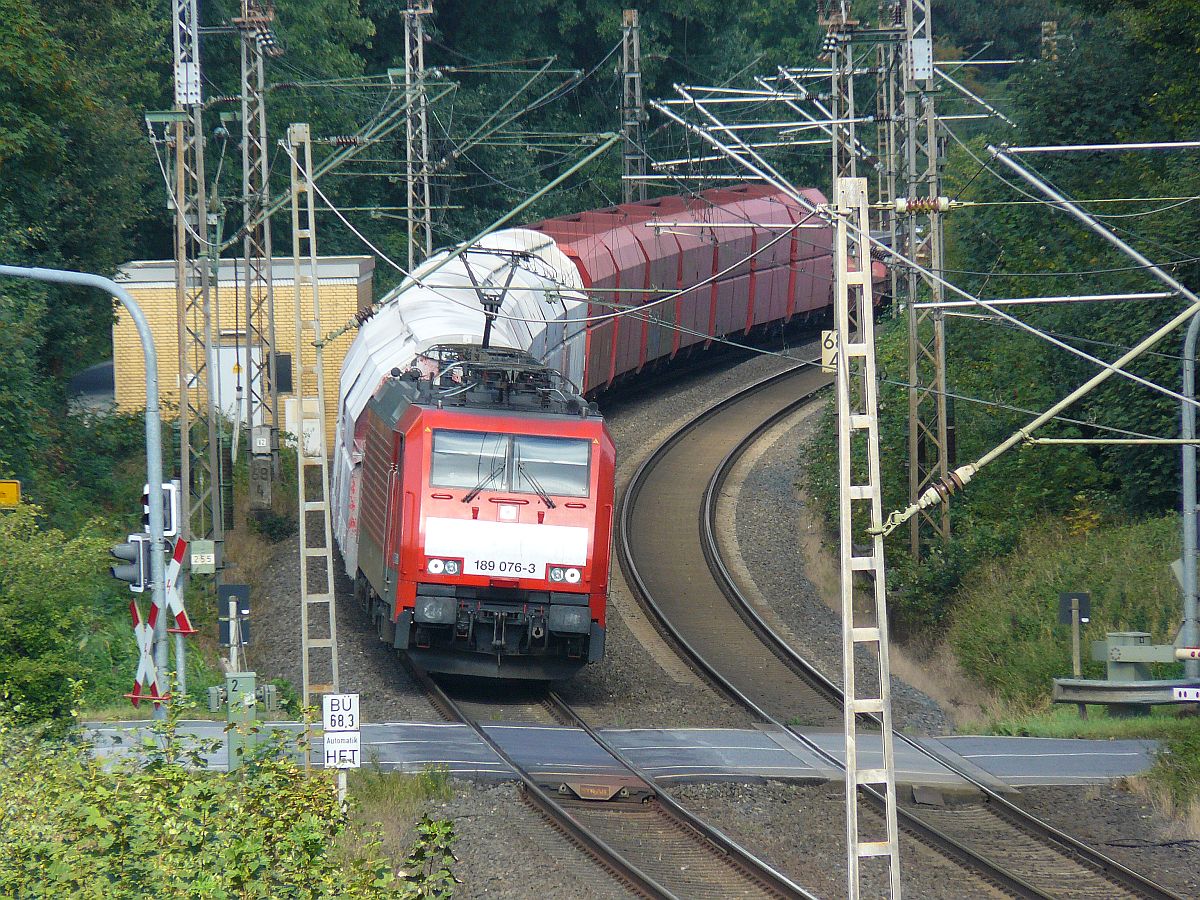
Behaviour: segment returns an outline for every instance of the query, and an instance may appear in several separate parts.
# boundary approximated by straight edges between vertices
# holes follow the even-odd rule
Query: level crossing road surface
[[[962,758],[1014,787],[1048,785],[1099,783],[1143,773],[1153,765],[1159,744],[1152,740],[1096,740],[992,736],[951,736],[939,738],[937,742]],[[1065,774],[1061,770],[1064,765],[1068,767]]]
[[[806,730],[800,735],[766,726],[746,729],[602,729],[600,734],[647,774],[664,783],[685,781],[840,780],[841,775],[811,750],[808,741],[840,760],[843,754],[842,733],[836,730]],[[1153,765],[1158,744],[1147,740],[1091,740],[982,736],[954,736],[919,740],[934,756],[950,760],[996,790],[1032,786],[1100,783],[1143,773]],[[509,778],[509,768],[464,725],[453,723],[392,723],[362,725],[362,762],[382,769],[415,772],[431,765],[446,765],[455,776],[488,779]],[[507,752],[537,778],[560,779],[569,776],[613,771],[611,758],[579,728],[499,722],[482,724]],[[966,786],[963,780],[933,759],[901,744],[896,745],[896,782],[952,789]],[[89,724],[98,755],[111,756],[136,752],[150,733],[147,721]],[[179,733],[224,744],[225,722],[191,719],[179,725]],[[859,735],[860,755],[879,754],[877,734]],[[224,769],[227,757],[223,748],[207,757],[212,768]],[[312,759],[321,761],[321,737],[314,738]],[[298,723],[263,723],[300,733]]]

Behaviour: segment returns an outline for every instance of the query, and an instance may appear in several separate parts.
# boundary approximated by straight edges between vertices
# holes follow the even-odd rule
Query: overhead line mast
[[[220,545],[224,530],[216,408],[217,387],[214,359],[214,325],[217,315],[210,288],[212,245],[209,238],[205,175],[197,0],[173,0],[173,39],[176,112],[180,113],[174,124],[174,151],[175,251],[179,373],[181,504],[182,535],[187,540],[210,539]]]
[[[831,3],[818,4],[819,23],[828,29],[822,51],[829,55],[831,66],[831,99],[830,114],[831,124],[832,184],[834,194],[838,189],[839,179],[857,177],[854,78],[854,48],[852,38],[853,29],[860,23],[852,17],[849,0],[835,0]]]
[[[889,82],[900,87],[901,97],[893,99],[892,108],[902,113],[902,127],[896,130],[895,157],[900,169],[899,184],[905,189],[904,256],[925,263],[926,268],[940,276],[944,269],[944,249],[941,195],[942,156],[935,105],[936,83],[933,55],[931,0],[903,0],[904,39],[900,46],[901,66],[900,77]],[[914,503],[929,486],[946,478],[952,465],[947,410],[945,339],[945,318],[941,309],[920,308],[917,303],[922,291],[927,291],[933,304],[944,300],[943,285],[910,267],[903,282],[909,335],[909,498]],[[927,537],[943,542],[950,539],[951,527],[948,503],[935,510],[924,510],[910,521],[910,550],[914,559],[919,559]]]
[[[424,17],[433,14],[432,0],[408,0],[404,15],[405,44],[404,55],[404,78],[406,101],[406,217],[408,232],[408,267],[410,271],[420,262],[432,254],[432,229],[430,151],[424,53]]]
[[[243,252],[246,330],[245,385],[245,422],[251,433],[250,501],[257,508],[271,508],[272,481],[278,474],[278,404],[276,335],[275,331],[271,221],[266,209],[270,194],[264,57],[281,55],[271,29],[275,10],[255,0],[242,0],[241,17],[234,20],[240,34],[241,74]]]
[[[623,199],[626,204],[647,198],[646,177],[648,173],[648,162],[643,147],[643,126],[646,116],[642,90],[639,14],[636,9],[625,9],[623,13],[622,40],[622,86],[621,133],[624,138],[623,157]]]

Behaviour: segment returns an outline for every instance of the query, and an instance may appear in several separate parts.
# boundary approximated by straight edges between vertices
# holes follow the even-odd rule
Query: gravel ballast
[[[751,852],[780,869],[814,893],[827,898],[846,895],[845,800],[841,784],[803,784],[774,782],[744,785],[729,783],[679,785],[671,795]],[[1006,896],[979,884],[977,889],[966,889],[964,884],[975,884],[975,877],[918,842],[901,840],[902,888],[905,895],[930,900],[953,900]],[[863,896],[880,897],[888,896],[885,864],[863,864]],[[882,834],[883,823],[871,813],[861,817],[860,827],[864,834]]]
[[[796,506],[796,448],[810,422],[789,425],[730,482],[726,516],[731,566],[754,588],[754,598],[785,627],[796,645],[836,681],[840,668],[839,622],[805,572],[797,538],[813,527],[807,510]],[[610,597],[606,659],[560,687],[564,697],[597,727],[747,727],[750,718],[712,689],[668,648],[630,593],[614,561]],[[605,897],[626,894],[518,798],[515,786],[455,781],[455,798],[429,809],[435,815],[453,818],[458,832],[456,875],[464,882],[457,897]],[[768,784],[673,785],[669,792],[747,846],[824,896],[844,896],[843,799],[840,785]],[[658,378],[636,396],[609,399],[603,409],[618,449],[618,487],[623,487],[645,456],[675,429],[718,400],[793,363],[773,357],[756,356],[702,372]],[[1140,871],[1175,873],[1162,879],[1187,896],[1197,896],[1195,847],[1123,848],[1104,846],[1108,833],[1133,842],[1157,840],[1143,809],[1127,799],[1097,801],[1094,795],[1062,788],[1060,793],[1024,792],[1039,811]],[[365,721],[436,721],[440,718],[352,599],[348,578],[338,578],[338,631],[342,689],[360,691]],[[294,538],[277,546],[256,594],[251,663],[264,678],[281,677],[300,685],[297,549]],[[953,866],[919,847],[904,858],[910,897],[956,897]],[[952,721],[931,698],[894,678],[893,687],[898,725],[923,733],[952,731]],[[1092,835],[1083,824],[1098,815],[1113,831]]]
[[[1023,788],[1014,802],[1056,827],[1185,898],[1200,898],[1200,840],[1189,839],[1178,825],[1168,820],[1146,796],[1117,786],[1051,787]]]
[[[722,551],[751,599],[771,614],[773,628],[830,680],[842,684],[841,617],[822,598],[810,575],[799,536],[811,530],[816,517],[798,494],[799,449],[811,434],[819,416],[812,412],[790,418],[766,434],[758,447],[740,460],[726,486],[717,510],[722,527]],[[892,674],[891,685],[895,727],[925,735],[953,733],[953,722],[936,700]],[[875,658],[860,648],[857,670],[860,697],[877,691]],[[831,566],[836,566],[836,547],[827,548]]]

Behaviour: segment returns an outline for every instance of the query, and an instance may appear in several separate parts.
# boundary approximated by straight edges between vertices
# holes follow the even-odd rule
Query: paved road
[[[810,731],[802,737],[763,727],[759,729],[608,729],[601,733],[647,773],[662,782],[783,779],[832,780],[840,777],[804,741],[809,741],[835,757],[842,758],[842,739],[839,731]],[[935,755],[953,759],[996,788],[1097,783],[1142,773],[1153,764],[1157,744],[1142,740],[1104,741],[956,736],[923,741]],[[386,769],[416,772],[429,765],[445,765],[458,777],[507,778],[507,766],[465,726],[447,723],[366,724],[362,729],[363,759]],[[609,768],[610,760],[580,729],[515,723],[497,723],[484,726],[509,754],[539,778],[550,780]],[[897,782],[949,788],[963,785],[962,779],[927,757],[897,743]],[[139,746],[145,721],[93,725],[98,750],[105,755],[127,753]],[[197,720],[185,723],[182,730],[205,740],[223,741],[223,723]],[[879,754],[878,742],[869,735],[861,738],[860,758],[868,767]],[[209,756],[212,766],[224,768],[224,750]],[[314,758],[321,759],[319,737],[314,744]],[[299,727],[280,722],[273,727]]]

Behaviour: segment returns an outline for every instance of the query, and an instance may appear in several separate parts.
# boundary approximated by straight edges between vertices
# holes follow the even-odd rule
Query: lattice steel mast
[[[197,0],[173,0],[173,37],[176,110],[182,114],[174,125],[175,254],[179,368],[181,509],[184,539],[211,539],[220,544],[224,531],[216,405],[217,395],[214,337],[215,312],[212,308],[210,286],[211,270],[206,197]]]
[[[945,268],[941,195],[941,156],[934,97],[935,89],[931,11],[932,0],[903,0],[904,41],[901,46],[901,102],[892,104],[902,112],[902,127],[897,130],[896,157],[902,166],[900,181],[905,193],[903,254],[939,276]],[[915,308],[922,290],[928,290],[932,303],[944,300],[943,284],[909,268],[903,281],[909,331],[909,495],[914,503],[930,485],[947,477],[951,466],[947,416],[944,314],[941,310]],[[919,558],[927,536],[946,541],[950,536],[949,504],[942,503],[937,509],[925,510],[910,520],[910,547],[914,558]]]
[[[278,401],[275,381],[277,360],[274,309],[271,221],[265,210],[269,200],[269,171],[264,57],[280,55],[271,31],[274,9],[255,0],[242,0],[241,18],[233,20],[240,34],[241,74],[243,250],[246,335],[245,421],[251,432],[250,501],[256,508],[271,507],[271,485],[278,468]]]
[[[832,186],[836,193],[839,178],[857,176],[854,79],[854,49],[852,35],[858,21],[852,17],[849,0],[835,0],[818,4],[818,22],[828,29],[822,50],[829,56],[831,64],[831,131]]]
[[[429,131],[428,126],[428,104],[424,58],[424,17],[433,13],[432,0],[409,0],[404,14],[405,34],[405,87],[407,108],[406,119],[406,216],[408,231],[408,266],[410,271],[432,253],[432,226]]]
[[[647,192],[645,177],[649,174],[648,161],[643,149],[643,123],[646,117],[642,91],[639,15],[637,9],[626,9],[623,13],[622,42],[622,87],[621,132],[624,139],[623,156],[623,199],[625,203],[646,199]]]
[[[879,208],[879,234],[885,236],[889,247],[899,249],[898,217],[894,207],[897,196],[900,165],[898,152],[900,116],[897,106],[900,101],[900,71],[904,53],[896,41],[885,41],[878,44],[876,58],[876,142],[880,163],[877,173],[876,201]],[[894,29],[903,26],[903,9],[900,3],[889,0],[881,0],[879,7],[879,30]],[[894,300],[899,296],[899,266],[888,265],[889,293]]]

